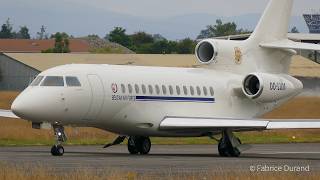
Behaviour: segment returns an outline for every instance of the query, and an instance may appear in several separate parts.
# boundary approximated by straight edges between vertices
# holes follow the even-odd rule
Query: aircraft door
[[[87,75],[89,83],[91,90],[91,102],[88,102],[91,104],[88,112],[84,119],[87,120],[96,120],[96,119],[100,113],[103,105],[104,99],[104,89],[102,81],[99,76],[94,74],[89,74],[91,75]]]

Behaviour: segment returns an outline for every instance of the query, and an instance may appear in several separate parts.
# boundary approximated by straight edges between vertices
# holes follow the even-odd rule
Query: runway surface
[[[39,146],[31,147],[0,147],[0,162],[19,165],[23,164],[32,165],[44,165],[58,172],[65,172],[73,170],[78,170],[82,168],[94,170],[104,170],[109,168],[118,170],[133,171],[141,173],[148,172],[148,173],[185,172],[225,171],[241,171],[250,172],[250,167],[255,167],[267,165],[268,166],[309,166],[311,171],[315,172],[320,171],[320,144],[270,144],[266,145],[252,145],[252,149],[245,152],[238,158],[232,158],[218,157],[217,145],[153,145],[149,155],[129,155],[127,151],[127,147],[124,145],[115,146],[108,149],[104,149],[100,146],[65,146],[65,154],[61,157],[53,157],[50,153],[50,147]]]

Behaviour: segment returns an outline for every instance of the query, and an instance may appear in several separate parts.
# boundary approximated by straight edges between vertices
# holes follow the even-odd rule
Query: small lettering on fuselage
[[[112,95],[112,100],[117,101],[135,101],[136,100],[136,96],[122,95]]]
[[[270,82],[270,90],[274,90],[275,91],[276,90],[281,91],[285,91],[286,89],[286,84],[282,82]]]

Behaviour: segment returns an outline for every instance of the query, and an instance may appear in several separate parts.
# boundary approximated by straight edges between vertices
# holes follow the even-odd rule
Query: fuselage
[[[13,112],[22,118],[35,122],[41,122],[60,123],[64,125],[85,126],[95,127],[120,134],[131,135],[166,136],[200,136],[202,132],[165,132],[159,131],[159,124],[166,117],[210,117],[251,118],[256,117],[272,109],[269,105],[259,104],[236,94],[234,90],[240,87],[244,76],[231,73],[200,68],[177,68],[109,65],[77,65],[73,64],[56,67],[43,72],[39,74],[40,80],[36,85],[32,84],[15,100],[12,106]],[[45,85],[46,78],[63,78],[63,83]],[[73,84],[67,81],[71,78],[78,78],[79,84]]]

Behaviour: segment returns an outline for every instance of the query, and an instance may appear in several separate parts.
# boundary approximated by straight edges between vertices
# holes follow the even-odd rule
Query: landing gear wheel
[[[54,156],[62,156],[64,153],[64,149],[62,145],[55,145],[53,146],[52,146],[51,150],[51,154]]]
[[[130,154],[138,154],[139,152],[136,145],[136,138],[134,137],[129,137],[128,142],[128,150]]]
[[[222,137],[219,142],[218,147],[219,155],[223,157],[239,157],[241,153],[238,149],[237,147],[233,146],[233,144],[239,145],[242,144],[239,138],[235,137],[231,132],[226,132],[228,131],[224,132],[223,131]],[[232,138],[233,142],[232,144],[231,140]]]
[[[223,157],[229,157],[230,155],[230,154],[227,148],[223,142],[222,143],[223,139],[221,138],[218,144],[218,151],[220,156]]]
[[[136,154],[140,153],[142,155],[148,154],[150,152],[151,146],[151,142],[149,137],[135,137],[133,136],[129,138],[128,143],[128,150],[130,153],[131,154]]]
[[[150,138],[146,137],[141,137],[140,139],[139,137],[139,142],[140,144],[138,149],[140,153],[140,154],[144,155],[149,153],[151,148],[151,143]]]

